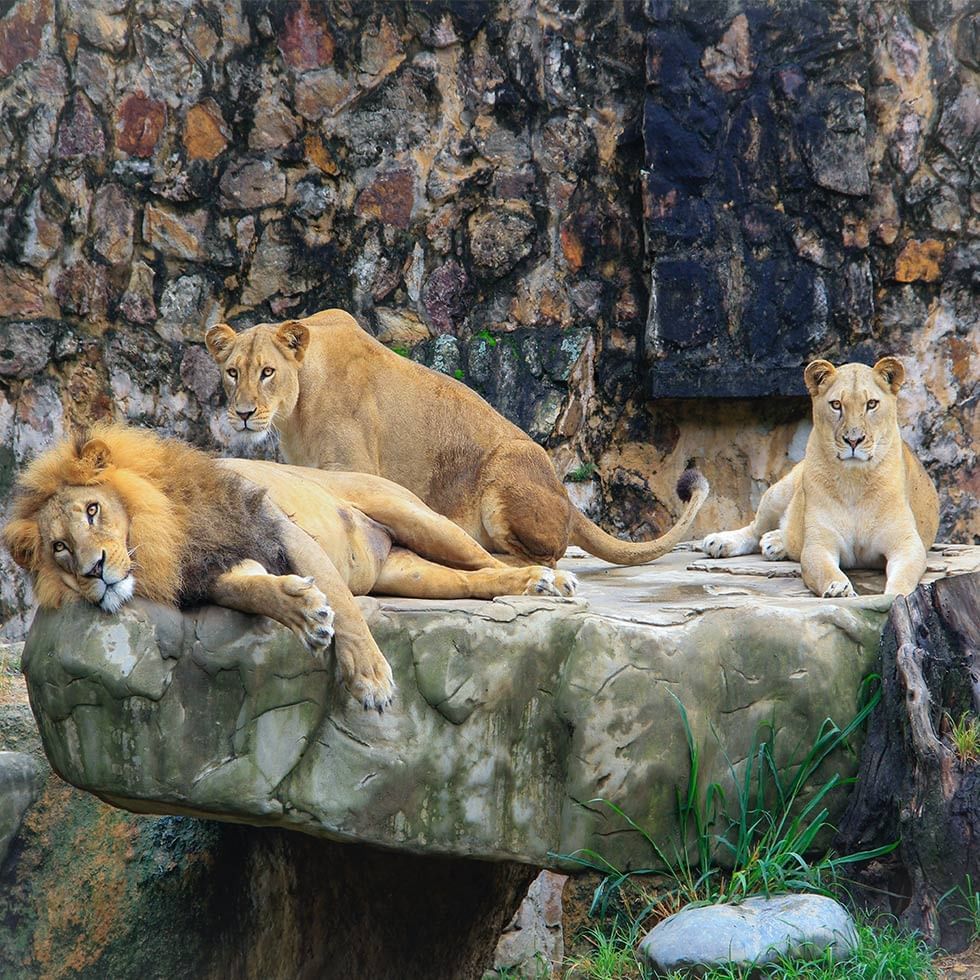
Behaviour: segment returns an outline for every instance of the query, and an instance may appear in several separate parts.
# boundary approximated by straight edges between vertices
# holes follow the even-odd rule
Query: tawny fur
[[[347,312],[329,309],[301,320],[259,325],[237,334],[225,323],[211,327],[206,336],[208,348],[221,367],[228,402],[227,423],[239,439],[261,440],[276,429],[284,459],[297,465],[377,474],[407,488],[437,512],[450,518],[490,552],[553,566],[572,542],[602,559],[622,564],[642,563],[660,557],[685,537],[709,491],[700,474],[677,524],[657,541],[626,543],[604,532],[573,507],[544,450],[464,384],[393,353],[364,332]]]
[[[741,529],[707,535],[701,548],[716,558],[760,551],[769,560],[784,558],[800,562],[804,581],[815,595],[833,597],[856,595],[842,568],[886,568],[885,592],[906,594],[915,588],[926,568],[926,552],[935,540],[939,521],[939,502],[935,487],[911,448],[900,437],[897,414],[897,394],[905,378],[904,366],[894,357],[885,357],[871,367],[853,362],[837,368],[825,360],[813,361],[803,374],[812,399],[813,424],[803,461],[764,494],[753,522]]]

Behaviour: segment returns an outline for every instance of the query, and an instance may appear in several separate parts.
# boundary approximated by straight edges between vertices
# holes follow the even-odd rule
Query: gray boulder
[[[5,861],[11,843],[19,830],[25,813],[37,797],[41,780],[37,765],[30,756],[17,752],[0,751],[0,866]]]
[[[683,970],[700,976],[710,967],[731,964],[742,967],[769,963],[784,955],[806,960],[820,958],[829,948],[835,960],[844,958],[857,946],[857,932],[852,918],[843,906],[825,895],[793,894],[768,898],[760,897],[750,898],[739,904],[721,904],[696,907],[688,906],[656,925],[640,942],[640,953],[654,970],[665,973]]]
[[[583,598],[566,602],[533,596],[481,602],[359,599],[373,633],[392,664],[398,691],[394,708],[382,716],[364,711],[334,682],[333,664],[315,659],[279,624],[214,606],[182,612],[134,601],[113,619],[83,604],[37,615],[25,650],[24,668],[45,749],[55,769],[70,782],[134,812],[191,814],[292,828],[337,840],[366,842],[410,852],[522,862],[566,869],[559,855],[593,847],[617,867],[644,866],[652,859],[645,842],[602,804],[584,805],[598,797],[613,801],[661,842],[675,834],[674,789],[687,779],[687,748],[674,695],[687,707],[694,738],[703,746],[702,778],[729,785],[728,759],[743,759],[760,725],[772,721],[793,735],[776,742],[789,752],[813,737],[828,715],[844,724],[854,715],[860,681],[876,664],[880,630],[891,600],[876,594],[831,601],[810,596],[793,565],[741,559],[714,561],[681,550],[650,566],[617,569],[585,556],[565,560],[581,577]],[[980,548],[931,559],[940,574],[979,560]],[[857,577],[857,589],[880,587],[880,576]]]

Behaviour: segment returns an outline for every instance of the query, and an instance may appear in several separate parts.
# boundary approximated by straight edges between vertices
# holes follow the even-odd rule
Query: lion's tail
[[[631,542],[620,540],[605,532],[573,507],[570,542],[603,560],[620,565],[634,565],[652,561],[667,553],[677,544],[685,539],[700,509],[710,493],[709,483],[699,470],[693,467],[685,470],[678,482],[676,489],[678,496],[686,505],[677,523],[662,536],[651,541]]]

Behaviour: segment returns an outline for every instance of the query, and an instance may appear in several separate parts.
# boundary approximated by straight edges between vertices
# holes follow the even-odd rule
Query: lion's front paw
[[[847,579],[831,582],[823,592],[823,598],[852,597],[858,596],[851,584]]]
[[[576,577],[568,572],[543,566],[534,566],[530,569],[531,575],[524,590],[525,595],[545,595],[561,597],[569,597],[575,594],[578,585]]]
[[[763,558],[768,561],[778,561],[786,559],[786,551],[784,535],[782,529],[775,529],[762,535],[760,542],[760,548]]]
[[[334,613],[324,593],[316,586],[312,577],[302,577],[295,575],[288,575],[281,578],[283,593],[291,599],[290,621],[289,625],[304,643],[315,655],[322,656],[323,652],[330,644],[334,635]]]
[[[755,550],[757,543],[753,536],[741,530],[726,532],[716,532],[704,538],[701,544],[701,550],[711,557],[719,558],[730,557],[748,554]]]

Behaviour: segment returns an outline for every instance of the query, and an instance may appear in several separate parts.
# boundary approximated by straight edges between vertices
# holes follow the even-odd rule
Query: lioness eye
[[[872,399],[867,402],[867,409],[872,410],[878,407],[880,400]]]
[[[60,553],[65,551],[66,547],[65,543],[60,540],[53,542],[53,551],[56,553]]]
[[[226,373],[232,380],[236,380],[238,376],[237,369],[229,368]]]
[[[270,377],[275,373],[275,369],[271,367],[264,367],[261,372],[261,378],[266,379]]]
[[[94,518],[98,514],[99,510],[99,503],[94,502],[87,505],[86,512],[89,518]]]
[[[841,411],[841,401],[837,400],[830,401],[830,406],[836,411]]]

